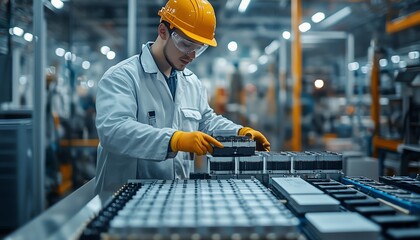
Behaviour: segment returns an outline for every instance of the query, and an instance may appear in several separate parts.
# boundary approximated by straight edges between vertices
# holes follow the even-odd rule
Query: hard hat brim
[[[215,47],[217,46],[217,42],[215,38],[211,39],[205,38],[198,35],[185,30],[181,28],[177,28],[181,31],[187,36],[192,39],[196,41],[210,46]]]

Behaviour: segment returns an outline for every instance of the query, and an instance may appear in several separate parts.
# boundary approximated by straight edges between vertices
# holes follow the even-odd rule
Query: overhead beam
[[[386,24],[386,29],[387,33],[395,33],[420,24],[420,11],[417,11],[413,13],[395,20],[388,20]]]

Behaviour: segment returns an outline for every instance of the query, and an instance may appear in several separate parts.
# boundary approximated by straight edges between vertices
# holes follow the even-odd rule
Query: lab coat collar
[[[153,57],[151,53],[150,48],[153,43],[154,42],[148,42],[142,46],[142,51],[140,56],[141,60],[140,62],[141,62],[143,68],[146,73],[158,73],[159,71],[159,70]]]

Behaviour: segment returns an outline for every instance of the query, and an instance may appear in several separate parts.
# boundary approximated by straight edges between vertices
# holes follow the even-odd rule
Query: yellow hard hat
[[[216,19],[213,7],[207,0],[169,0],[165,6],[157,13],[161,17],[161,21],[165,21],[169,23],[171,28],[175,27],[183,32],[187,36],[195,41],[215,47],[217,43],[214,37],[216,24]]]

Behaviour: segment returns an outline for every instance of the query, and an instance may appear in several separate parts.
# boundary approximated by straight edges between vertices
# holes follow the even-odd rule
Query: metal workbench
[[[93,179],[88,182],[65,198],[60,201],[29,222],[6,237],[5,240],[42,239],[77,239],[87,222],[101,209],[104,204],[109,199],[110,195],[104,194],[103,196],[95,195],[94,190],[95,179]]]

